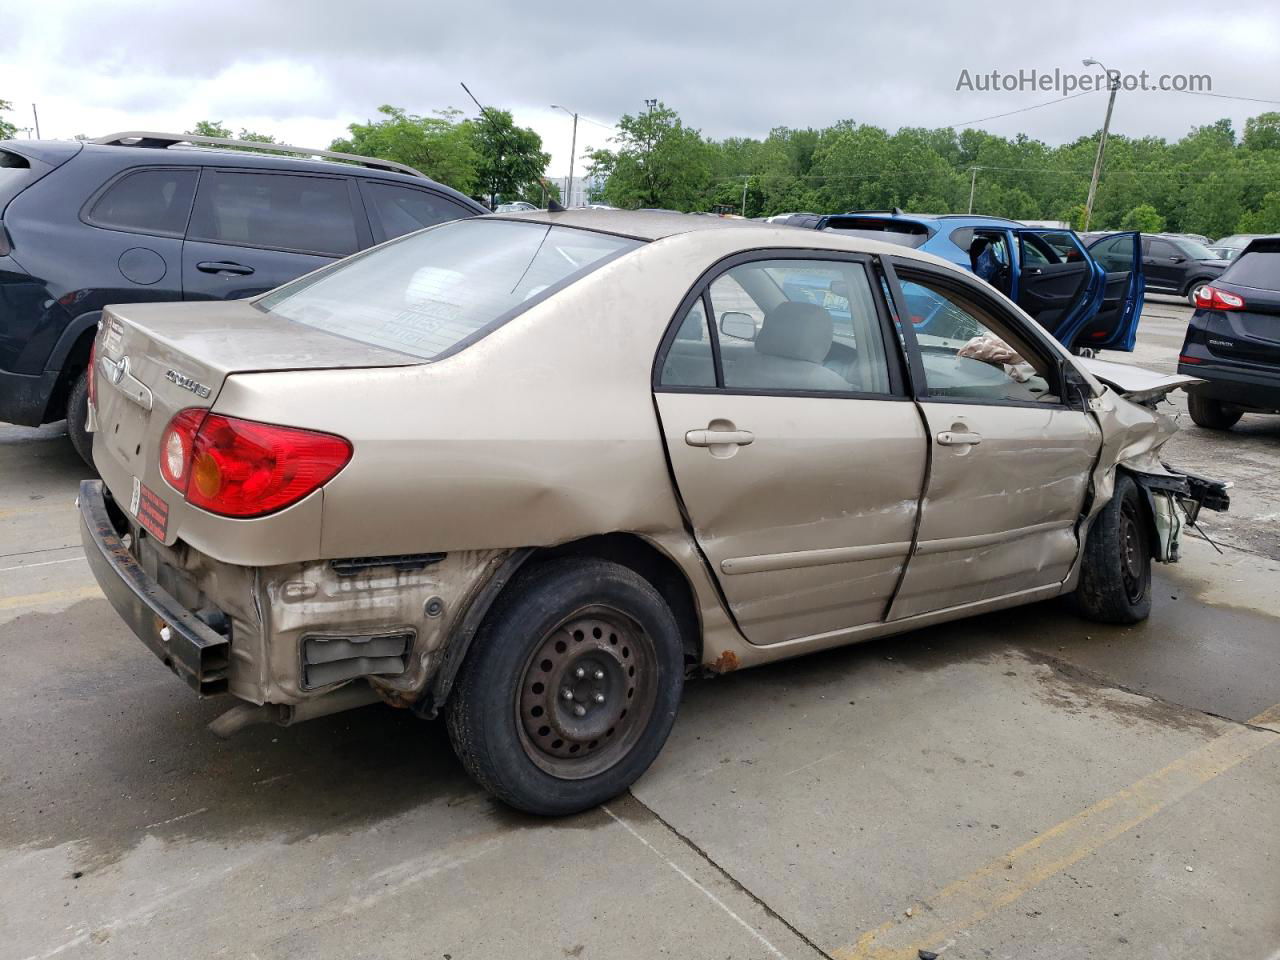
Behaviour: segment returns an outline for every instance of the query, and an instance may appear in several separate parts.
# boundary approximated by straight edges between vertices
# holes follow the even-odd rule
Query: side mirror
[[[1169,258],[1171,262],[1178,263],[1184,262],[1185,258],[1179,255],[1174,255]]]
[[[721,333],[739,340],[754,341],[757,333],[755,321],[750,315],[739,312],[726,312],[721,315],[719,327]]]

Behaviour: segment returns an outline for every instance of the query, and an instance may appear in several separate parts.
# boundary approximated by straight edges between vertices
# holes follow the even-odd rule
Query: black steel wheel
[[[1188,395],[1188,409],[1193,422],[1203,428],[1219,430],[1228,430],[1241,419],[1243,412],[1239,408],[1229,407],[1217,400],[1193,392]]]
[[[1112,498],[1093,520],[1084,547],[1079,582],[1072,598],[1078,611],[1087,618],[1108,623],[1134,623],[1147,618],[1151,608],[1151,532],[1142,493],[1130,475],[1117,470]]]
[[[679,630],[671,611],[650,583],[626,567],[591,557],[541,563],[515,579],[499,598],[476,637],[456,681],[447,712],[450,736],[456,753],[474,779],[504,802],[525,811],[560,816],[586,809],[621,793],[649,766],[670,733],[683,685],[683,650]]]

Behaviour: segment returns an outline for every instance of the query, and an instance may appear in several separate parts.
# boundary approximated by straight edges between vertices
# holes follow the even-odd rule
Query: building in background
[[[591,202],[590,195],[593,190],[603,186],[603,182],[587,176],[581,176],[576,175],[573,179],[571,197],[568,191],[567,177],[547,177],[548,182],[553,184],[560,190],[561,204],[567,208],[583,206]]]

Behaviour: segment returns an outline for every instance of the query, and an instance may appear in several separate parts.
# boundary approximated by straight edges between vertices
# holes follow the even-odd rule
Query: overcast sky
[[[187,130],[200,118],[267,132],[295,144],[321,147],[387,102],[421,114],[450,105],[475,112],[458,83],[464,80],[485,104],[510,109],[518,122],[538,130],[552,155],[551,176],[567,172],[571,120],[548,108],[557,102],[605,125],[658,97],[709,136],[764,135],[774,126],[823,126],[844,118],[886,126],[942,126],[1024,108],[1062,95],[1054,91],[976,92],[955,89],[962,71],[1077,70],[1086,56],[1126,72],[1210,74],[1214,93],[1280,101],[1280,4],[1247,0],[1031,4],[966,3],[736,2],[548,3],[476,0],[463,3],[222,0],[216,4],[159,0],[47,0],[43,2],[6,3],[0,33],[0,97],[16,104],[6,119],[28,127],[31,102],[38,103],[42,136],[98,135],[125,129]],[[1114,132],[1178,138],[1192,126],[1229,116],[1240,132],[1247,116],[1280,106],[1180,93],[1120,93],[1113,122]],[[1103,92],[976,125],[1005,136],[1020,132],[1057,144],[1097,130],[1106,104]],[[606,143],[608,128],[585,120],[579,124],[578,154]]]

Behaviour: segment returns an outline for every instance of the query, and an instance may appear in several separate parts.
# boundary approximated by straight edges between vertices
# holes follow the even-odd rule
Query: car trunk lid
[[[153,534],[171,545],[180,528],[172,509],[183,497],[162,480],[159,463],[161,439],[173,415],[187,408],[211,409],[229,375],[254,372],[400,366],[420,363],[416,358],[357,342],[259,311],[248,300],[191,304],[137,304],[107,307],[95,344],[95,399],[92,418],[95,463],[116,500],[142,521],[148,502],[166,522],[146,525]]]

